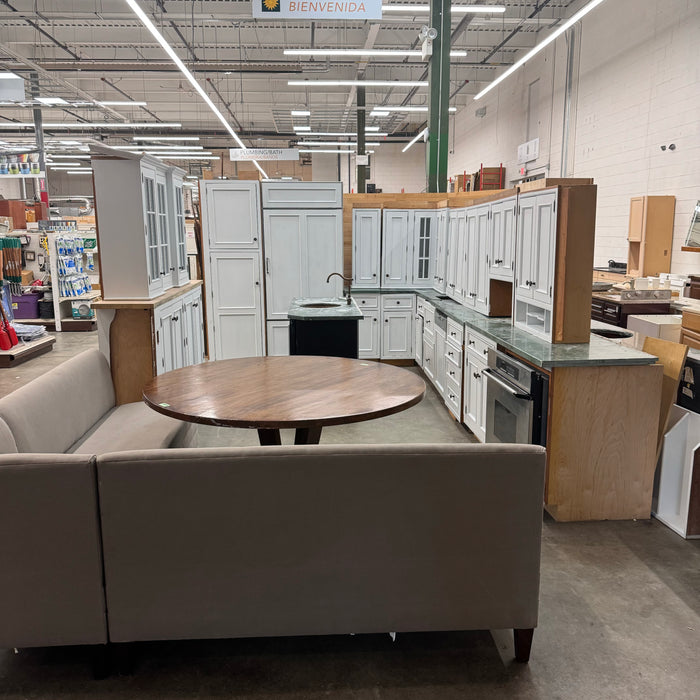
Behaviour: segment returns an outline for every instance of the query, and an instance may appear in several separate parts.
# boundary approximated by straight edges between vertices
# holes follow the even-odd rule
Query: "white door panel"
[[[204,182],[206,205],[206,219],[205,224],[210,249],[251,248],[259,248],[259,184],[252,182],[225,181],[227,182]]]
[[[264,264],[266,279],[267,319],[286,320],[290,303],[293,298],[303,296],[303,279],[302,256],[302,235],[303,211],[265,211],[264,221],[265,227],[265,259]]]
[[[410,286],[411,281],[412,240],[410,233],[410,228],[413,212],[402,210],[385,210],[382,234],[382,287],[391,287],[398,288]]]
[[[317,211],[304,212],[302,223],[302,263],[304,271],[303,282],[300,297],[337,297],[342,295],[342,280],[335,276],[327,284],[326,280],[331,272],[343,272],[342,259],[342,214],[341,210]]]
[[[354,209],[353,217],[353,285],[364,288],[376,288],[380,286],[380,241],[381,209]]]

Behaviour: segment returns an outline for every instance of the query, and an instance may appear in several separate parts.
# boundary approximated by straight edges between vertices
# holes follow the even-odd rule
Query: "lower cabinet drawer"
[[[377,309],[379,305],[379,295],[353,295],[353,298],[357,304],[360,309],[365,308]]]
[[[448,376],[445,384],[444,395],[445,404],[456,419],[461,422],[462,389],[460,382],[459,384],[452,381]]]
[[[452,362],[448,361],[446,363],[445,372],[447,381],[452,381],[456,383],[461,385],[462,377],[462,371],[461,366],[455,366]]]
[[[464,340],[464,326],[454,321],[450,317],[447,320],[447,326],[446,337],[449,342],[452,342],[459,347],[463,346]]]
[[[479,357],[483,359],[487,357],[489,349],[496,349],[496,343],[473,331],[469,330],[467,334],[467,350],[474,353]]]
[[[389,295],[381,295],[382,301],[382,309],[387,310],[394,310],[413,309],[414,301],[414,294],[407,294],[399,295],[391,294]]]
[[[448,363],[454,363],[457,367],[461,367],[462,363],[462,353],[461,349],[458,349],[448,341],[445,348],[445,358]]]
[[[682,328],[681,343],[686,345],[691,348],[700,349],[700,333],[688,329],[684,327]]]

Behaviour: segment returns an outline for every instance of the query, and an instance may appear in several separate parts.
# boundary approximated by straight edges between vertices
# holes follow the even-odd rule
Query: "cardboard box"
[[[21,275],[21,281],[22,285],[30,285],[34,280],[34,273],[30,270],[22,270]]]

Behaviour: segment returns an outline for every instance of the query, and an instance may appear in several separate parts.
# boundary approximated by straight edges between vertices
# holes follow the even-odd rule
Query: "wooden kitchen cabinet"
[[[489,260],[489,276],[493,279],[497,279],[509,282],[513,282],[516,225],[517,197],[511,197],[500,201],[494,202],[491,206],[492,233],[490,245]]]
[[[433,289],[443,294],[445,293],[446,279],[447,255],[447,242],[449,219],[449,212],[445,209],[437,210],[436,217],[436,234],[435,241],[432,246],[433,264]]]
[[[640,196],[631,198],[630,207],[628,238],[629,249],[628,256],[627,274],[633,277],[650,276],[670,272],[675,206],[675,196]]]

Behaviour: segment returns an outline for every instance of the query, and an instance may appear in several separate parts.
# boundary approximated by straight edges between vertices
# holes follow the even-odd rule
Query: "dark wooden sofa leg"
[[[526,663],[529,661],[533,637],[534,631],[533,627],[526,629],[513,629],[514,636],[515,658],[517,662]]]

